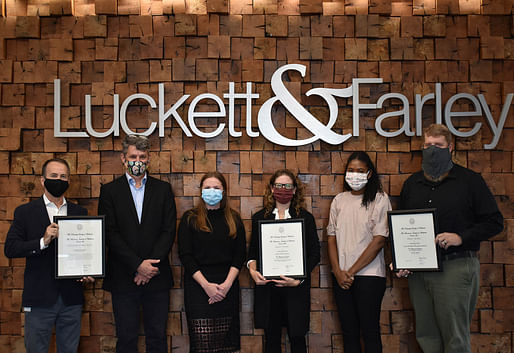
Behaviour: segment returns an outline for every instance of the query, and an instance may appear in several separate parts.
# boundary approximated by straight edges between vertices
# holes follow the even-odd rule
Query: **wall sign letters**
[[[313,88],[306,92],[307,96],[316,95],[324,99],[329,109],[329,119],[326,125],[319,120],[297,101],[282,82],[283,73],[290,70],[299,72],[304,78],[306,71],[306,66],[298,64],[288,64],[277,69],[272,76],[271,85],[274,96],[268,99],[259,109],[257,120],[257,130],[252,125],[252,107],[254,99],[259,98],[259,94],[252,92],[252,82],[246,82],[246,93],[235,93],[234,82],[229,82],[229,91],[222,96],[228,101],[228,128],[230,136],[241,137],[243,132],[236,130],[234,112],[235,100],[244,100],[246,107],[246,134],[251,137],[263,136],[271,142],[283,146],[301,146],[320,140],[333,145],[342,144],[353,136],[359,136],[359,119],[361,110],[380,110],[387,100],[394,99],[401,101],[401,110],[381,113],[375,120],[375,128],[378,134],[385,137],[394,137],[404,134],[408,136],[422,136],[422,108],[428,101],[435,100],[435,123],[444,123],[456,137],[470,137],[478,133],[482,127],[483,122],[478,122],[468,131],[460,131],[455,128],[454,119],[461,117],[484,116],[491,130],[493,137],[491,141],[483,146],[486,150],[495,148],[501,136],[511,105],[514,93],[507,93],[499,119],[494,119],[484,95],[480,94],[476,96],[468,93],[459,93],[451,96],[443,107],[440,82],[435,84],[435,92],[424,95],[415,94],[415,116],[411,118],[408,98],[400,93],[387,93],[379,97],[376,103],[360,103],[359,88],[361,84],[380,84],[384,81],[380,78],[354,78],[350,86],[343,89],[327,88]],[[227,107],[225,102],[216,94],[206,93],[195,96],[189,105],[186,118],[180,115],[177,111],[191,95],[184,95],[166,110],[164,103],[164,84],[158,84],[158,103],[148,94],[132,94],[120,104],[119,95],[115,94],[113,102],[114,113],[112,126],[106,131],[99,132],[93,128],[91,114],[91,95],[85,95],[85,121],[86,131],[61,131],[61,100],[60,79],[55,79],[54,84],[54,137],[88,137],[103,138],[113,134],[118,137],[121,129],[128,134],[136,134],[127,124],[127,109],[131,102],[137,99],[145,100],[151,108],[158,109],[158,122],[152,122],[146,131],[138,133],[147,136],[153,134],[157,128],[160,137],[164,136],[164,122],[172,116],[187,137],[195,135],[204,138],[213,138],[221,134],[226,127],[226,122],[221,122],[212,132],[201,131],[194,120],[198,118],[227,118]],[[297,140],[283,136],[275,127],[272,118],[272,109],[275,104],[281,104],[314,136]],[[331,130],[338,118],[339,105],[336,97],[352,99],[353,123],[352,132],[343,135]],[[394,131],[387,131],[382,128],[383,121],[391,117],[398,117],[404,120],[400,128]],[[195,111],[200,102],[210,100],[218,107],[217,111],[209,112]],[[459,100],[467,100],[473,110],[461,112],[452,110],[453,105]]]

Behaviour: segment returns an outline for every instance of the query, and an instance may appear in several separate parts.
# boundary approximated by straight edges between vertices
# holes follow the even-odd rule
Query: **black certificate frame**
[[[435,208],[429,208],[425,209],[403,210],[388,211],[388,222],[391,246],[392,258],[393,271],[406,270],[413,272],[435,272],[442,271],[441,250],[439,246],[435,242],[435,238],[438,233],[436,210]],[[436,260],[437,266],[421,266],[397,267],[397,261],[398,251],[396,247],[399,242],[395,242],[395,237],[399,236],[397,233],[395,236],[395,231],[393,228],[393,218],[399,216],[412,216],[413,218],[409,219],[409,223],[414,224],[415,222],[415,217],[422,214],[430,214],[432,218],[434,234],[430,234],[431,239],[434,243]]]
[[[105,277],[105,216],[101,215],[102,216],[54,216],[54,222],[58,225],[63,224],[60,222],[77,222],[77,225],[79,225],[81,221],[101,221],[101,234],[99,237],[96,235],[94,241],[96,243],[101,242],[100,247],[101,245],[101,273],[87,273],[68,274],[64,275],[59,273],[59,259],[60,251],[59,243],[60,245],[59,237],[55,239],[56,243],[55,250],[55,279],[79,279],[88,276],[96,278],[101,278]]]
[[[258,233],[259,241],[259,254],[258,269],[261,274],[267,279],[281,279],[280,275],[270,275],[266,276],[263,272],[263,261],[266,257],[263,254],[263,229],[268,225],[284,224],[285,225],[294,223],[301,224],[301,239],[299,243],[302,247],[301,251],[302,257],[301,262],[302,260],[302,273],[282,273],[282,275],[296,279],[304,279],[307,277],[306,258],[306,250],[305,243],[306,245],[305,232],[305,223],[304,219],[286,219],[282,220],[259,220],[258,225],[259,235]]]

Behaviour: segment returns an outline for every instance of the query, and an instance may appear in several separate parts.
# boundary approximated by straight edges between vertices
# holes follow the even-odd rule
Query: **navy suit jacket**
[[[98,209],[98,214],[106,216],[106,240],[108,251],[106,271],[106,276],[104,280],[104,289],[113,292],[125,292],[140,290],[164,290],[172,288],[173,280],[169,258],[176,231],[176,210],[174,198],[170,184],[148,175],[145,187],[141,223],[139,221],[126,174],[101,187]],[[145,285],[138,287],[133,281],[139,265],[146,259],[161,259],[157,265],[160,273],[155,276]]]
[[[26,307],[49,307],[56,303],[59,293],[66,305],[77,305],[83,303],[83,291],[82,284],[73,279],[55,279],[55,244],[53,240],[46,249],[40,250],[40,240],[50,223],[44,200],[41,197],[26,204],[17,207],[14,213],[14,219],[7,234],[4,251],[5,255],[9,258],[26,258],[26,262],[24,278],[24,289],[22,299],[22,305]],[[87,215],[87,210],[82,207],[67,201],[67,212],[69,216]]]

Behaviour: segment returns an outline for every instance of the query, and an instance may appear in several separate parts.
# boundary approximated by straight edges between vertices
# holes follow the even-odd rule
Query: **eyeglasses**
[[[292,189],[294,188],[294,184],[289,183],[285,184],[279,183],[275,183],[274,186],[275,188],[280,189],[284,188],[290,190],[288,189]]]

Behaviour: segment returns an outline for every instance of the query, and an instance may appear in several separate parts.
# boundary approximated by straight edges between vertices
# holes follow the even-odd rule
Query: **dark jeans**
[[[265,329],[265,353],[281,353],[281,341],[283,324],[290,321],[286,319],[288,314],[287,311],[285,291],[278,290],[274,290],[271,296],[270,311],[270,315],[268,328]],[[291,336],[290,329],[288,326],[288,336],[291,348],[291,353],[307,353],[305,335],[299,336]]]
[[[115,320],[117,340],[116,349],[117,353],[138,353],[138,335],[140,316],[140,309],[142,306],[146,343],[146,352],[151,353],[167,353],[167,349],[166,326],[168,317],[169,305],[169,290],[161,291],[150,291],[140,290],[135,292],[123,293],[118,292],[112,293],[112,303]]]
[[[76,353],[79,342],[81,326],[81,321],[82,305],[74,305],[66,306],[62,300],[60,295],[57,301],[52,307],[38,307],[24,308],[25,314],[25,345],[27,353],[47,353],[49,348],[49,344],[53,328],[55,324],[57,352],[61,353]]]
[[[345,353],[361,353],[361,343],[360,339],[362,334],[366,353],[378,353],[382,352],[382,346],[380,332],[380,318],[381,304],[385,291],[386,278],[374,276],[356,276],[352,285],[348,290],[342,289],[333,276],[334,297],[337,305],[342,329],[344,350]]]

